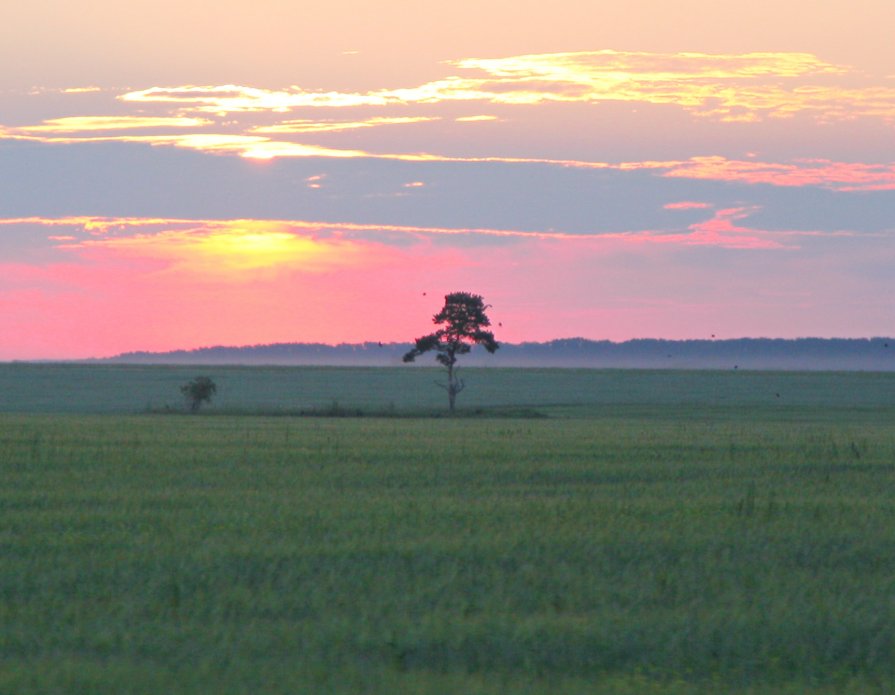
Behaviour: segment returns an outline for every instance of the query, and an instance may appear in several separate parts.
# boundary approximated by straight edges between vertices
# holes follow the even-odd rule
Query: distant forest
[[[895,371],[895,338],[827,339],[816,338],[782,339],[750,338],[723,340],[682,340],[640,339],[618,342],[569,338],[545,342],[503,343],[493,356],[477,348],[462,359],[462,366],[510,367],[725,369],[844,370]],[[382,366],[402,365],[402,357],[411,347],[411,343],[388,343],[366,342],[355,344],[284,343],[238,347],[220,346],[160,353],[133,352],[102,360],[106,362],[130,364]],[[418,365],[429,366],[429,360],[418,360]]]

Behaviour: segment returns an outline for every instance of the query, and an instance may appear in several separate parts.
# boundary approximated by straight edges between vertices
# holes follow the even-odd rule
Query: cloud
[[[587,103],[624,102],[677,106],[698,117],[732,122],[787,118],[804,112],[821,121],[871,117],[895,123],[895,89],[886,83],[855,87],[848,83],[859,77],[846,67],[833,64],[807,53],[773,52],[739,54],[650,53],[603,50],[588,52],[536,54],[484,59],[469,58],[448,62],[461,73],[412,87],[374,90],[365,92],[308,91],[296,86],[276,91],[238,85],[156,86],[120,95],[121,101],[145,104],[169,104],[198,113],[288,112],[296,109],[401,106],[447,102],[481,102],[510,105],[529,105],[551,102]]]
[[[614,82],[622,81],[629,75],[643,75],[654,81],[664,81],[671,78],[685,78],[722,79],[762,77],[796,77],[810,75],[840,75],[847,72],[846,68],[828,63],[809,53],[777,52],[758,52],[743,54],[709,54],[693,52],[666,53],[602,50],[592,51],[524,55],[504,58],[466,59],[452,62],[460,68],[477,69],[494,76],[514,78],[535,76],[553,81],[578,80],[581,75],[611,75]]]
[[[786,163],[734,160],[716,156],[705,157],[695,157],[687,161],[670,165],[663,176],[672,177],[737,182],[751,184],[764,184],[785,187],[820,186],[845,192],[895,189],[895,164],[871,164],[851,162],[836,162],[825,159],[804,159]]]
[[[230,84],[226,85],[190,85],[170,87],[156,86],[128,92],[118,97],[123,102],[146,104],[172,104],[181,109],[220,115],[247,112],[264,112],[284,113],[298,108],[319,107],[333,107],[382,106],[398,102],[397,98],[387,98],[388,92],[382,92],[379,97],[371,93],[309,92],[297,87],[284,90],[271,90]]]
[[[185,271],[195,275],[224,277],[233,282],[254,282],[260,270],[266,272],[288,270],[317,274],[353,267],[375,265],[378,256],[382,255],[380,247],[336,236],[322,238],[296,233],[287,225],[263,221],[240,221],[224,224],[206,224],[190,229],[168,229],[152,233],[141,233],[131,236],[94,239],[68,244],[66,248],[78,251],[89,258],[114,256],[157,265],[169,271]]]
[[[747,218],[758,209],[756,208],[743,207],[717,210],[711,219],[690,225],[688,234],[680,238],[684,243],[695,245],[721,246],[734,249],[781,249],[787,247],[775,238],[778,235],[738,226],[736,222]]]
[[[677,202],[665,204],[663,208],[667,210],[685,210],[704,209],[708,209],[712,207],[712,204],[703,202],[685,201]]]
[[[85,118],[55,119],[38,126],[0,129],[0,134],[8,138],[59,144],[72,144],[86,142],[126,142],[185,148],[216,154],[234,154],[251,159],[271,159],[281,157],[368,158],[421,162],[446,162],[528,164],[545,164],[563,167],[625,171],[652,170],[666,177],[738,182],[748,184],[765,184],[784,187],[821,186],[844,192],[895,190],[895,164],[874,164],[855,162],[839,162],[826,159],[799,159],[788,162],[764,162],[753,159],[735,160],[720,156],[698,156],[687,160],[611,162],[525,157],[482,156],[478,157],[447,156],[425,152],[403,153],[375,153],[363,150],[335,148],[267,138],[259,135],[192,133],[161,135],[77,135],[81,132],[162,126],[167,127],[187,127],[193,119],[109,118]],[[433,119],[373,119],[369,122],[333,124],[308,122],[306,132],[294,121],[284,125],[254,128],[253,132],[290,133],[336,131],[344,129],[371,127],[386,124],[403,124]]]
[[[103,131],[167,128],[195,128],[209,125],[211,121],[199,118],[175,117],[115,116],[75,116],[50,119],[44,121],[39,125],[10,129],[9,133],[16,134],[29,135],[35,133],[71,133]]]
[[[0,128],[0,138],[54,144],[69,144],[107,142],[133,143],[184,148],[213,154],[236,155],[251,159],[297,158],[376,159],[412,162],[535,164],[572,168],[614,171],[651,171],[663,177],[769,185],[781,187],[823,187],[842,192],[895,190],[895,164],[836,161],[823,158],[799,158],[787,161],[762,161],[753,156],[748,159],[734,159],[722,156],[698,156],[687,159],[609,162],[543,157],[493,156],[453,156],[430,152],[373,151],[293,141],[288,137],[295,135],[306,136],[388,126],[403,126],[440,120],[434,117],[375,117],[350,121],[322,120],[289,120],[276,124],[249,128],[248,132],[198,132],[218,129],[211,120],[191,117],[92,116],[49,119],[37,125]],[[188,131],[145,134],[132,131],[173,129]],[[278,134],[276,140],[265,134]]]
[[[450,156],[427,152],[375,152],[302,143],[256,135],[216,133],[196,133],[144,135],[127,134],[79,135],[100,130],[124,130],[155,127],[188,127],[190,119],[108,119],[111,125],[105,126],[106,120],[95,117],[88,119],[56,119],[37,126],[0,129],[0,137],[53,144],[72,144],[94,142],[142,143],[157,146],[172,146],[214,154],[237,155],[245,158],[263,160],[279,158],[325,158],[348,159],[364,158],[413,162],[537,164],[571,168],[622,171],[651,171],[666,177],[791,187],[819,186],[842,192],[895,190],[895,164],[884,163],[843,162],[826,159],[798,159],[786,162],[732,159],[721,156],[698,156],[683,160],[652,160],[613,162],[535,157],[473,156]],[[290,134],[330,132],[384,125],[401,125],[436,119],[400,118],[340,123],[290,122],[281,126],[257,127],[251,131]]]
[[[262,160],[278,158],[370,158],[416,162],[533,164],[624,171],[653,170],[657,176],[785,186],[820,186],[843,192],[892,190],[895,185],[895,165],[826,160],[760,159],[733,152],[716,133],[711,152],[727,151],[726,155],[686,157],[693,151],[689,140],[662,157],[600,162],[607,150],[592,146],[574,147],[562,128],[539,131],[539,105],[561,123],[600,123],[585,116],[601,105],[630,105],[631,112],[643,105],[679,109],[689,115],[687,128],[697,128],[695,120],[766,122],[792,118],[790,127],[839,121],[838,139],[852,134],[841,129],[861,118],[877,119],[875,137],[895,121],[895,88],[808,53],[778,52],[731,54],[626,52],[605,50],[461,59],[446,63],[441,78],[413,86],[356,92],[326,90],[310,91],[297,86],[273,90],[235,84],[156,86],[116,95],[117,103],[105,106],[131,114],[54,117],[32,125],[0,126],[0,137],[56,144],[91,142],[145,143]],[[620,125],[593,125],[587,135],[631,135]],[[495,124],[484,131],[461,127],[484,120]],[[105,92],[91,99],[91,110],[112,97]],[[650,127],[657,111],[651,111],[636,127]],[[73,95],[54,93],[54,99],[78,99]]]
[[[814,231],[772,232],[735,225],[758,211],[758,207],[740,207],[717,210],[710,217],[678,231],[650,230],[581,233],[483,228],[452,228],[431,226],[343,223],[294,220],[207,220],[103,217],[21,218],[0,219],[0,226],[27,225],[83,229],[91,238],[72,241],[70,235],[55,234],[59,248],[72,250],[97,249],[114,249],[127,254],[156,260],[165,259],[211,267],[251,269],[303,261],[311,268],[326,256],[328,263],[351,263],[353,241],[373,242],[377,244],[407,246],[407,241],[456,237],[474,237],[494,239],[625,245],[635,248],[647,245],[712,246],[731,249],[780,249],[793,247],[780,240],[799,235],[824,235]],[[334,244],[332,257],[318,254],[317,243]]]
[[[284,121],[273,125],[253,127],[249,132],[267,134],[296,134],[334,132],[339,132],[392,125],[405,125],[440,120],[435,117],[375,117],[367,119],[354,121],[312,120],[308,119]]]
[[[251,159],[269,159],[284,157],[360,158],[377,156],[360,150],[331,148],[322,146],[274,140],[261,136],[214,133],[193,133],[162,135],[111,135],[65,136],[59,135],[41,136],[35,128],[0,129],[0,135],[7,138],[52,144],[70,144],[108,142],[147,144],[155,146],[171,146],[215,154],[232,154]]]

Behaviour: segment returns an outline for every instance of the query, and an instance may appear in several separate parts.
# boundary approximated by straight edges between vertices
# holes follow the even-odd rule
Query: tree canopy
[[[199,376],[180,387],[181,392],[187,401],[192,413],[198,412],[203,402],[210,402],[212,397],[216,392],[216,385],[210,377],[204,376]]]
[[[454,412],[456,396],[465,386],[465,382],[456,375],[458,356],[469,353],[474,345],[480,345],[492,354],[500,347],[491,330],[486,330],[491,324],[486,312],[489,307],[480,295],[463,292],[454,292],[445,296],[444,306],[433,318],[433,323],[442,327],[435,332],[416,339],[414,347],[403,356],[404,363],[411,362],[424,353],[435,351],[437,360],[448,370],[448,382],[444,387],[448,393],[450,411]]]

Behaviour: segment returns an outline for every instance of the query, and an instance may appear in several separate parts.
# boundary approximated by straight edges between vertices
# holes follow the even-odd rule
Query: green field
[[[446,394],[435,383],[443,380],[442,371],[430,368],[224,367],[49,364],[0,364],[0,412],[59,413],[140,413],[185,407],[178,387],[198,375],[210,375],[219,389],[209,413],[284,414],[338,408],[370,414],[441,414],[446,408]],[[618,413],[620,408],[645,413],[657,408],[666,415],[671,408],[708,409],[711,415],[748,409],[755,415],[775,417],[792,409],[803,415],[813,408],[821,417],[842,410],[856,409],[877,412],[882,408],[895,408],[895,372],[789,372],[471,368],[460,370],[469,387],[458,396],[460,410],[529,409],[546,414],[587,416]]]
[[[467,418],[429,417],[445,407],[431,370],[155,368],[7,365],[0,372],[0,595],[0,693],[889,693],[895,682],[895,375],[527,370],[470,370],[460,404]],[[177,386],[198,373],[209,373],[222,389],[208,416],[146,414],[177,401]],[[347,409],[401,417],[297,417],[283,414],[326,407],[335,401]]]

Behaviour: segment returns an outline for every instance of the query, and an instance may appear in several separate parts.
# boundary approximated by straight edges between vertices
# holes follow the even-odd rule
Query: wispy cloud
[[[66,247],[91,254],[95,252],[110,253],[144,262],[161,262],[167,269],[183,270],[204,275],[225,276],[236,282],[241,276],[245,281],[252,281],[258,271],[284,269],[319,274],[341,268],[374,264],[376,255],[370,245],[346,238],[332,237],[321,239],[296,233],[286,225],[263,221],[240,221],[229,224],[189,229],[168,229],[152,233],[139,233],[132,236],[93,239],[77,243],[68,243]]]
[[[719,210],[708,220],[694,224],[689,227],[689,233],[681,238],[685,243],[695,245],[723,246],[727,248],[746,249],[781,249],[787,247],[772,234],[764,233],[737,225],[738,221],[748,218],[757,208],[742,207]]]
[[[685,210],[708,209],[712,207],[710,203],[691,201],[681,201],[679,202],[669,203],[663,206],[664,209],[669,210]]]
[[[36,217],[0,219],[0,226],[27,225],[83,229],[90,238],[72,240],[71,235],[55,235],[59,240],[58,247],[71,250],[106,247],[140,250],[152,247],[188,249],[193,255],[246,254],[254,261],[273,264],[305,252],[306,246],[292,254],[288,236],[319,241],[360,239],[388,245],[400,237],[399,245],[406,246],[407,240],[446,237],[566,242],[608,243],[641,246],[647,244],[693,246],[712,246],[731,249],[772,249],[793,248],[791,237],[806,234],[823,235],[813,231],[773,232],[737,225],[759,210],[755,207],[739,207],[712,211],[706,219],[677,230],[631,230],[611,232],[574,233],[561,231],[551,231],[374,224],[339,223],[297,220],[204,220],[169,218],[134,218],[81,216],[52,218]],[[416,187],[423,182],[411,182],[408,186]]]
[[[67,94],[72,94],[93,93],[102,91],[102,88],[97,86],[87,86],[83,87],[72,87],[66,88],[62,91]]]
[[[375,156],[360,150],[330,148],[322,146],[275,140],[261,136],[219,133],[192,133],[161,135],[66,135],[56,134],[43,136],[32,128],[17,128],[13,129],[0,129],[0,136],[9,138],[54,144],[72,144],[94,142],[116,142],[146,144],[156,146],[171,146],[215,154],[230,154],[252,159],[271,159],[279,157],[357,158]]]
[[[823,122],[873,118],[895,124],[895,86],[885,80],[862,85],[870,78],[808,53],[771,52],[738,54],[654,53],[603,50],[586,52],[537,54],[492,58],[469,58],[445,63],[454,74],[415,86],[355,92],[307,90],[297,86],[277,90],[238,85],[157,86],[118,94],[110,110],[132,109],[134,114],[54,117],[32,125],[0,126],[0,137],[49,143],[110,142],[140,143],[257,159],[285,157],[372,158],[417,162],[534,164],[620,171],[651,171],[657,176],[780,186],[816,186],[846,192],[895,189],[895,164],[796,159],[761,161],[758,157],[712,156],[610,162],[550,154],[574,152],[560,136],[541,133],[536,147],[505,148],[508,137],[520,137],[519,124],[512,122],[513,108],[551,103],[562,109],[589,109],[607,103],[653,104],[682,109],[693,117],[725,121],[767,121],[796,116]],[[491,121],[502,136],[491,141],[485,134],[473,142],[462,124]],[[501,116],[486,113],[491,103]],[[444,133],[450,133],[452,146],[445,145]],[[364,131],[364,140],[352,133]]]
[[[135,116],[72,116],[45,120],[41,124],[26,127],[10,129],[9,133],[26,135],[37,133],[71,133],[126,130],[168,128],[194,128],[207,126],[213,122],[206,119],[189,117],[157,117]]]
[[[0,137],[55,144],[70,144],[94,142],[123,142],[175,147],[262,160],[286,157],[303,158],[363,158],[418,162],[534,164],[575,168],[626,172],[645,171],[664,177],[735,182],[750,185],[762,184],[783,187],[821,187],[843,192],[895,190],[895,164],[833,161],[829,159],[797,159],[781,162],[733,159],[722,156],[698,156],[683,160],[650,160],[614,162],[536,157],[482,156],[452,156],[429,152],[377,152],[296,142],[282,137],[427,122],[439,119],[426,117],[373,118],[355,121],[322,121],[304,120],[251,128],[248,133],[197,132],[138,134],[135,130],[176,128],[188,130],[194,127],[206,129],[210,122],[202,119],[182,117],[68,117],[48,120],[38,125],[0,128]],[[279,134],[280,138],[271,138],[264,134]]]
[[[484,102],[509,105],[527,105],[551,102],[599,103],[604,102],[636,102],[678,106],[696,116],[724,121],[754,121],[806,113],[820,120],[835,120],[869,116],[895,122],[895,88],[885,83],[856,87],[851,84],[859,76],[847,67],[829,63],[807,53],[770,52],[741,54],[653,53],[607,51],[537,54],[485,59],[471,58],[449,62],[462,73],[412,87],[374,90],[366,92],[308,91],[296,86],[280,90],[268,90],[238,85],[194,85],[150,88],[128,92],[119,98],[125,102],[169,104],[188,111],[219,114],[265,111],[283,113],[302,108],[382,107],[445,102]]]
[[[695,157],[689,160],[670,165],[664,175],[670,177],[740,182],[750,184],[764,184],[787,187],[808,186],[821,186],[841,191],[884,190],[895,188],[895,164],[870,164],[854,162],[837,162],[825,159],[802,159],[785,163],[764,162],[751,160],[733,160],[716,156],[706,157]]]
[[[295,134],[333,132],[362,129],[393,125],[405,125],[440,120],[436,117],[375,117],[362,120],[348,121],[326,120],[312,120],[308,119],[284,121],[273,125],[253,127],[249,132],[267,134]]]
[[[474,122],[484,122],[495,121],[499,120],[499,117],[492,115],[487,115],[483,114],[481,115],[477,115],[463,116],[453,119],[457,122],[463,123]]]

